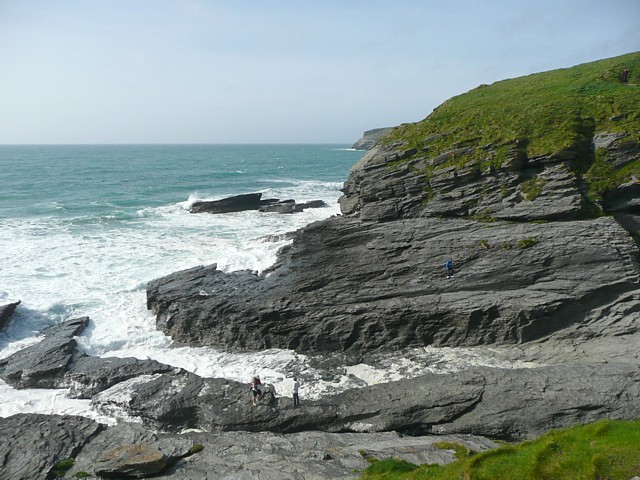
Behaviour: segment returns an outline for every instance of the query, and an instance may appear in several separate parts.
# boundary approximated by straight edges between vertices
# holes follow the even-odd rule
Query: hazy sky
[[[0,144],[72,143],[354,143],[364,130],[420,120],[446,99],[484,83],[572,65],[640,50],[640,0],[367,0],[230,0],[226,1],[166,0],[0,0]]]

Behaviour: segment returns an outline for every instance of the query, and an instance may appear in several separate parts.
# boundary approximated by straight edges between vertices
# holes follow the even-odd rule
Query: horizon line
[[[353,143],[347,142],[181,142],[163,143],[133,142],[131,143],[0,143],[0,147],[19,146],[213,146],[256,145],[256,146],[265,145],[348,145]]]

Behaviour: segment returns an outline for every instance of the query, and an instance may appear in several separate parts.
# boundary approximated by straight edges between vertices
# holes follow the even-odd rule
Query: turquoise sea
[[[146,310],[145,289],[147,281],[184,268],[215,263],[224,271],[247,269],[262,271],[274,262],[277,250],[287,242],[265,241],[266,236],[295,230],[309,223],[339,213],[337,200],[349,169],[363,154],[344,145],[113,145],[104,146],[0,146],[0,305],[18,300],[22,302],[10,325],[0,335],[0,359],[38,340],[38,332],[45,327],[78,316],[90,316],[90,326],[77,342],[90,355],[150,357],[207,376],[245,377],[256,356],[232,356],[210,349],[173,348],[169,338],[156,331],[153,315]],[[189,206],[194,200],[215,199],[248,192],[263,192],[265,197],[304,201],[322,199],[330,206],[287,216],[253,211],[219,215],[189,213]],[[0,417],[19,411],[82,411],[77,402],[70,408],[62,392],[17,392],[0,382]],[[287,352],[270,352],[260,358],[260,369],[277,384],[281,364],[290,361]]]

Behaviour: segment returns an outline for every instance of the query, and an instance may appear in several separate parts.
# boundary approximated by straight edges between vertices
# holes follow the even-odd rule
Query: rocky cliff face
[[[148,305],[158,313],[158,326],[180,343],[223,346],[240,349],[288,348],[306,352],[350,351],[357,354],[369,350],[428,345],[449,346],[528,342],[587,318],[594,310],[614,300],[618,296],[638,288],[637,249],[625,230],[611,218],[543,224],[535,223],[480,223],[468,220],[408,219],[382,223],[364,222],[356,218],[336,217],[304,228],[271,272],[260,276],[251,271],[226,274],[211,267],[201,267],[151,282],[148,287]],[[458,272],[448,280],[442,263],[452,255]]]
[[[617,58],[556,73],[551,72],[480,88],[447,102],[421,123],[399,127],[354,165],[345,184],[340,202],[343,216],[316,223],[296,233],[291,246],[282,251],[275,266],[259,275],[252,272],[222,273],[213,266],[200,267],[149,283],[148,307],[157,313],[158,326],[180,343],[221,346],[239,349],[288,348],[306,352],[361,352],[424,345],[447,346],[526,343],[583,322],[609,304],[639,288],[638,248],[625,228],[637,235],[640,184],[633,173],[640,165],[639,129],[640,89],[611,79],[605,68],[618,68]],[[452,257],[457,274],[448,280],[443,271],[444,259]],[[512,123],[496,127],[496,121],[507,112]],[[624,57],[624,61],[640,63],[640,53]],[[608,111],[607,97],[621,110]],[[571,110],[556,112],[554,101]],[[587,118],[573,118],[578,113],[593,115]],[[494,113],[489,119],[481,114],[486,110]],[[588,93],[597,87],[597,98]]]
[[[368,150],[372,148],[379,140],[393,131],[393,127],[385,127],[369,130],[364,132],[362,137],[352,146],[352,149],[359,150]]]
[[[351,170],[340,200],[341,209],[344,215],[357,215],[363,220],[381,221],[411,217],[456,217],[489,221],[502,220],[522,222],[539,221],[563,221],[596,216],[603,212],[636,215],[640,201],[640,183],[634,176],[622,184],[608,190],[601,201],[595,202],[588,196],[586,182],[578,176],[571,163],[583,160],[574,153],[533,158],[515,155],[498,167],[488,167],[483,170],[475,163],[461,167],[446,164],[461,151],[451,150],[432,157],[407,146],[406,142],[393,142],[373,147]],[[627,133],[615,135],[599,131],[591,139],[592,149],[607,157],[613,169],[640,160],[640,143],[626,141]],[[464,153],[470,153],[474,148],[465,148]],[[606,143],[601,142],[604,137],[610,138]]]

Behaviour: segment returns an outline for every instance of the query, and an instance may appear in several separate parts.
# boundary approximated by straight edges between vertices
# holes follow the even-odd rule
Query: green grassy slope
[[[572,158],[571,168],[587,180],[592,196],[596,199],[605,190],[624,181],[634,174],[640,174],[640,161],[636,161],[620,170],[607,167],[605,158],[598,158],[591,149],[593,134],[599,132],[627,132],[629,141],[640,142],[640,52],[571,67],[483,85],[466,93],[447,100],[422,121],[397,127],[384,141],[402,140],[430,159],[447,152],[455,151],[446,162],[436,167],[427,165],[425,173],[427,181],[433,169],[454,165],[460,167],[474,164],[484,171],[489,167],[500,167],[508,157],[519,156],[529,158],[547,156],[559,159]],[[625,68],[630,72],[629,82],[623,83],[622,73]]]
[[[367,480],[515,480],[585,480],[589,479],[626,480],[640,474],[640,421],[619,421],[605,420],[588,425],[550,432],[538,439],[477,454],[447,445],[443,448],[455,449],[458,461],[445,466],[433,465],[417,466],[403,461],[391,459],[374,462],[364,473],[361,478]]]

